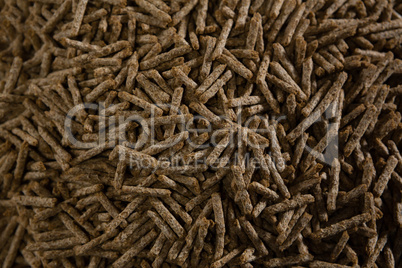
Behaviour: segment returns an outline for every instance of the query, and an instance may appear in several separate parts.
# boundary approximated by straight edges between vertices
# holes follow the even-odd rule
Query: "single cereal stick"
[[[339,222],[331,225],[325,228],[319,230],[311,234],[310,237],[315,240],[319,239],[323,239],[332,236],[349,229],[353,228],[362,224],[370,220],[372,216],[368,213],[364,213],[353,217]]]
[[[214,260],[216,260],[220,259],[223,255],[224,246],[225,230],[225,221],[224,216],[221,199],[219,193],[213,193],[211,196],[214,214],[215,215],[216,231],[217,236],[216,239],[216,246],[215,251]]]
[[[116,268],[121,267],[127,264],[131,259],[137,255],[149,244],[158,236],[158,233],[154,230],[156,229],[153,229],[150,231],[144,236],[139,240],[129,249],[110,266]]]
[[[339,185],[339,175],[341,168],[338,158],[336,158],[332,161],[331,165],[330,176],[330,184],[327,201],[327,208],[329,212],[332,212],[336,210],[336,199],[338,195]]]
[[[206,37],[202,39],[201,39],[205,45],[205,52],[203,57],[203,61],[199,75],[199,81],[203,81],[206,79],[210,72],[212,66],[212,62],[211,57],[216,44],[216,38],[209,36]]]
[[[242,228],[257,250],[260,254],[264,255],[263,256],[268,254],[269,253],[263,242],[262,242],[257,233],[250,222],[246,220],[244,216],[242,217],[241,217],[239,221]]]
[[[265,81],[266,76],[270,62],[270,54],[267,50],[264,54],[260,64],[258,72],[256,76],[256,81],[258,85],[264,81]]]
[[[258,87],[263,94],[267,101],[271,109],[277,114],[279,114],[280,113],[280,109],[278,101],[275,99],[271,91],[269,90],[268,85],[265,80],[261,80],[263,81],[257,81],[258,85]]]
[[[167,240],[165,235],[162,233],[161,232],[155,241],[154,245],[152,247],[149,252],[149,255],[155,258],[159,255],[166,241]]]
[[[16,258],[16,257],[19,251],[20,245],[23,240],[23,238],[28,220],[24,219],[19,225],[16,230],[11,242],[6,258],[4,259],[3,266],[1,267],[7,268],[12,268]]]
[[[158,214],[150,210],[148,210],[147,213],[148,217],[155,223],[164,235],[167,238],[172,241],[178,240],[177,239],[177,237],[170,227],[165,223],[163,219],[158,216]]]
[[[301,72],[302,68],[302,66],[306,58],[306,54],[307,44],[303,37],[297,37],[295,40],[295,52],[294,50],[295,56],[295,66],[298,71]],[[303,82],[303,78],[302,76],[302,80]]]
[[[307,225],[311,220],[313,216],[309,214],[306,212],[305,211],[301,217],[300,217],[298,221],[294,226],[284,242],[283,243],[279,248],[279,250],[283,251],[292,245],[297,238],[300,233],[305,229]]]
[[[317,120],[328,107],[333,100],[334,100],[347,78],[347,74],[344,72],[339,74],[336,80],[333,85],[311,115],[305,119],[294,129],[286,136],[288,140],[293,143],[297,137],[298,137]]]
[[[251,214],[253,208],[248,191],[244,188],[246,187],[244,181],[241,169],[239,166],[231,166],[232,174],[233,172],[234,182],[237,188],[235,199],[235,202],[239,205],[241,209],[244,214]]]
[[[241,0],[241,1],[240,5],[236,22],[236,26],[235,26],[234,30],[243,30],[245,26],[248,13],[250,5],[251,0]]]
[[[139,65],[138,59],[138,55],[137,51],[135,51],[130,58],[127,64],[127,68],[126,87],[129,91],[130,90],[134,87],[134,84],[137,77]],[[145,86],[140,82],[141,85]],[[148,86],[148,84],[145,85]]]
[[[81,24],[83,20],[87,5],[88,1],[89,0],[80,0],[76,8],[74,19],[70,27],[71,35],[73,36],[77,36],[81,27]]]
[[[383,194],[384,190],[387,185],[390,178],[391,178],[391,174],[396,167],[398,163],[398,159],[393,155],[391,155],[388,159],[385,166],[383,171],[378,179],[374,185],[373,192],[373,193],[375,197],[379,197]]]
[[[184,73],[180,68],[174,67],[172,68],[172,72],[175,78],[178,78],[182,83],[186,85],[186,89],[187,88],[191,90],[194,90],[198,86],[196,82],[195,82]]]
[[[267,130],[268,130],[267,134],[270,141],[271,146],[270,147],[272,151],[272,156],[277,169],[280,173],[284,171],[285,167],[285,162],[282,156],[281,150],[277,136],[276,130],[274,126],[273,125],[269,125]]]
[[[211,87],[202,93],[199,97],[200,102],[204,104],[217,93],[219,89],[223,87],[230,79],[232,76],[232,72],[229,70],[228,70],[218,79],[217,79]]]
[[[222,64],[218,66],[205,78],[202,83],[195,91],[195,95],[198,96],[205,92],[218,78],[224,71],[226,67],[226,65],[224,64]]]
[[[214,60],[221,56],[223,52],[223,50],[226,44],[226,42],[230,32],[233,25],[233,21],[232,19],[228,19],[225,23],[223,27],[219,37],[216,44],[214,52],[212,53],[211,60]],[[246,1],[248,0],[243,0]]]
[[[285,241],[293,229],[293,228],[299,220],[305,211],[307,207],[307,205],[305,205],[299,208],[294,212],[291,210],[289,211],[292,211],[290,220],[287,224],[287,226],[284,226],[285,228],[282,233],[281,231],[276,239],[276,243],[279,245],[282,245]]]
[[[274,191],[265,186],[260,183],[253,181],[255,182],[250,183],[249,187],[248,188],[249,190],[257,192],[257,193],[262,195],[266,198],[271,201],[275,201],[279,199],[279,195]]]
[[[344,231],[338,241],[335,247],[331,253],[330,258],[331,262],[335,262],[339,255],[341,254],[345,247],[349,239],[349,236],[347,231]]]
[[[258,33],[258,29],[261,19],[261,15],[258,13],[254,13],[254,14],[250,21],[250,30],[248,33],[246,41],[246,44],[245,48],[250,50],[254,50],[256,44]]]
[[[235,57],[228,51],[225,49],[223,49],[223,54],[220,55],[217,59],[217,60],[226,65],[235,72],[239,74],[241,76],[248,80],[252,79],[253,75],[252,71],[250,70],[246,67]]]
[[[68,230],[78,238],[79,238],[81,243],[87,243],[89,240],[88,236],[80,229],[68,215],[64,213],[59,213],[58,216]]]
[[[311,79],[313,68],[313,61],[311,57],[310,57],[305,60],[304,61],[302,65],[302,79],[301,84],[303,92],[309,97],[311,94]],[[316,93],[313,98],[317,95]]]
[[[16,166],[14,172],[14,178],[13,182],[12,189],[15,190],[20,186],[23,175],[25,169],[25,165],[27,160],[29,150],[28,148],[28,144],[27,142],[23,142],[20,147],[19,149],[18,156],[16,162]]]
[[[269,43],[273,43],[277,37],[278,34],[284,24],[290,15],[296,7],[296,1],[292,0],[293,1],[290,1],[284,5],[282,5],[281,11],[272,26],[268,35],[268,41]]]
[[[276,168],[274,162],[273,164],[272,158],[268,155],[265,156],[265,157],[267,165],[271,173],[273,180],[278,187],[278,188],[282,195],[286,198],[290,198],[290,194],[288,189],[284,182],[282,177],[281,176],[278,172]]]
[[[176,219],[164,205],[160,200],[155,197],[151,197],[149,200],[151,204],[159,214],[169,225],[178,236],[179,238],[184,237],[185,233],[184,229]]]
[[[156,18],[154,19],[160,20],[164,22],[169,23],[172,21],[172,18],[164,11],[160,9],[151,3],[145,0],[135,0],[136,4],[143,8],[148,12]]]
[[[219,268],[223,267],[230,261],[242,252],[244,249],[243,247],[239,247],[234,249],[226,255],[221,258],[221,259],[214,262],[210,267],[213,268]]]
[[[174,90],[174,93],[172,97],[172,100],[169,112],[169,115],[176,115],[178,112],[180,104],[182,100],[183,94],[183,88],[179,87]],[[164,137],[165,139],[174,134],[175,126],[177,125],[173,124],[168,126],[167,126],[165,130]]]
[[[42,30],[43,33],[50,33],[56,26],[58,22],[62,20],[69,10],[70,10],[72,1],[70,0],[68,0],[63,2],[53,15],[46,23],[43,27]]]
[[[176,58],[186,54],[190,52],[192,49],[190,46],[186,45],[185,46],[181,46],[173,49],[167,52],[159,54],[151,59],[143,61],[141,61],[140,66],[140,70],[145,70],[153,68],[166,62],[171,61]]]
[[[300,82],[300,78],[298,73],[295,67],[291,61],[289,59],[285,50],[282,45],[278,43],[274,43],[273,46],[274,51],[274,55],[277,56],[282,66],[297,84],[298,83]]]
[[[197,5],[198,1],[199,0],[190,0],[177,12],[173,15],[172,20],[172,26],[175,26],[183,20],[194,8]]]
[[[379,236],[373,252],[369,256],[366,260],[362,267],[366,268],[371,267],[373,267],[379,255],[388,241],[388,232],[384,232]]]
[[[170,101],[170,95],[166,93],[158,86],[150,81],[141,73],[139,73],[136,77],[136,79],[142,87],[150,97],[155,103],[165,103],[169,101]]]
[[[289,20],[288,24],[283,33],[282,44],[282,45],[287,46],[288,46],[293,38],[294,34],[299,23],[306,8],[306,3],[301,3],[303,4],[299,4],[295,11],[293,13]]]
[[[154,110],[155,114],[160,114],[160,116],[163,112],[160,108],[155,105],[148,102],[136,96],[123,91],[122,91],[118,93],[118,97],[130,102],[137,106],[138,106],[150,113]]]
[[[57,199],[55,198],[36,197],[34,196],[13,196],[12,199],[14,201],[18,204],[20,204],[24,206],[45,207],[55,207],[56,203],[57,203]]]
[[[208,229],[210,225],[210,221],[205,218],[203,218],[200,223],[197,236],[195,241],[194,243],[193,250],[191,256],[191,265],[195,267],[198,265],[199,259],[200,254],[204,246],[204,242],[206,237],[208,233]]]
[[[6,82],[2,93],[6,94],[10,94],[14,88],[17,82],[20,75],[21,70],[23,66],[23,60],[19,57],[14,57],[11,67],[10,67]]]
[[[345,146],[344,149],[345,156],[349,156],[354,150],[356,148],[357,144],[366,131],[370,123],[374,118],[377,114],[377,109],[374,105],[370,104],[367,108],[366,111],[363,116],[355,130]]]
[[[312,195],[306,194],[308,195],[304,195],[296,196],[289,200],[284,200],[283,202],[272,205],[264,209],[264,213],[268,215],[270,215],[278,213],[283,212],[300,207],[307,204],[313,203],[315,199]]]

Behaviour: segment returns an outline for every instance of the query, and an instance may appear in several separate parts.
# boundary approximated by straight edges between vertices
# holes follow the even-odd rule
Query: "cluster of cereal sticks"
[[[215,0],[0,0],[0,262],[4,268],[15,267],[173,267],[402,267],[402,2],[392,0]]]

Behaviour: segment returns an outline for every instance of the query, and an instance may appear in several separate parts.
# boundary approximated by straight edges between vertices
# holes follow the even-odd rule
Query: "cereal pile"
[[[0,262],[3,267],[243,267],[400,267],[402,251],[402,121],[402,3],[394,0],[210,0],[0,0]]]

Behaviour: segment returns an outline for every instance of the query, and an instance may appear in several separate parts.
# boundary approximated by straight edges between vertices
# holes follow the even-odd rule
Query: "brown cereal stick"
[[[74,19],[71,25],[71,35],[73,36],[77,36],[79,32],[84,16],[86,9],[88,1],[89,0],[80,0],[76,8]]]
[[[306,254],[300,254],[296,255],[293,255],[285,257],[277,258],[273,258],[267,261],[262,262],[263,265],[267,267],[282,267],[290,265],[294,265],[306,262],[313,260],[314,256],[310,254],[304,255]]]
[[[186,45],[185,46],[181,46],[173,49],[168,52],[162,53],[158,55],[157,55],[151,59],[145,60],[146,61],[141,61],[140,66],[140,70],[145,70],[150,69],[168,61],[170,61],[188,53],[191,51],[191,47]]]
[[[3,267],[8,268],[13,267],[13,264],[18,253],[19,248],[24,236],[27,223],[27,219],[23,219],[23,220],[18,226],[12,239],[6,258],[5,258],[3,263]]]
[[[228,37],[230,32],[233,25],[233,21],[232,19],[228,19],[225,23],[223,27],[219,37],[216,44],[215,49],[211,56],[211,60],[214,60],[218,58],[222,55]],[[246,1],[248,0],[244,0]]]
[[[243,247],[238,247],[240,248],[236,248],[229,252],[229,253],[213,263],[212,262],[211,268],[219,268],[223,267],[227,263],[237,256],[238,255],[243,251]]]
[[[268,215],[283,212],[300,207],[304,205],[312,203],[315,199],[312,195],[306,194],[308,195],[304,195],[296,196],[291,199],[282,201],[282,202],[272,205],[264,209],[264,213]]]
[[[325,96],[321,101],[319,105],[315,108],[314,112],[307,118],[303,120],[300,124],[287,135],[288,140],[293,143],[297,137],[298,137],[302,134],[303,130],[305,130],[313,124],[321,115],[328,107],[339,91],[345,82],[348,75],[344,72],[339,74],[336,80]]]
[[[253,208],[248,191],[245,189],[245,185],[241,169],[239,166],[231,166],[231,168],[234,178],[234,182],[236,185],[237,189],[235,198],[235,202],[239,205],[244,214],[249,214],[252,212]]]
[[[158,237],[156,239],[154,244],[151,248],[149,252],[150,256],[157,257],[161,251],[164,245],[167,240],[165,235],[162,233],[160,233]]]
[[[305,211],[307,206],[305,205],[304,205],[293,212],[292,210],[289,211],[292,211],[291,216],[290,214],[291,218],[290,221],[287,222],[287,226],[284,226],[284,230],[283,231],[279,233],[278,237],[276,238],[276,242],[278,245],[282,245],[285,241],[293,229],[293,228],[296,224]]]
[[[282,44],[282,45],[287,46],[288,46],[293,38],[294,34],[299,23],[306,8],[306,5],[307,4],[303,3],[298,5],[296,9],[293,13],[291,17],[289,18],[289,22],[285,29],[283,33]]]
[[[186,3],[177,13],[176,11],[175,15],[173,15],[172,19],[172,23],[170,23],[174,26],[177,25],[180,21],[192,11],[197,4],[199,2],[196,0],[191,0],[187,2]]]
[[[138,72],[139,65],[138,60],[138,55],[137,51],[135,51],[130,58],[127,64],[126,69],[127,67],[126,87],[128,89],[130,89],[134,87],[134,84],[136,79],[138,80],[137,76]],[[148,85],[146,82],[144,86],[139,80],[139,83],[145,88],[146,86],[148,90]],[[149,87],[149,88],[154,89],[154,87],[150,86]],[[141,81],[145,80],[145,78],[144,77]],[[116,84],[115,82],[115,86],[116,88]]]
[[[80,229],[68,215],[64,213],[59,213],[58,216],[69,231],[78,238],[79,238],[81,243],[87,243],[89,240],[88,236]]]
[[[184,229],[176,219],[163,204],[160,200],[155,197],[151,197],[149,200],[151,204],[159,214],[169,225],[178,236],[179,238],[184,237],[185,233]]]
[[[261,15],[258,13],[254,13],[254,14],[250,21],[250,26],[251,31],[249,31],[247,36],[245,48],[249,50],[254,50],[256,43],[258,35],[258,28],[261,21]]]
[[[331,253],[330,258],[331,262],[335,262],[335,261],[342,252],[344,249],[349,239],[349,236],[347,231],[344,231],[338,241],[335,247]]]
[[[368,104],[366,111],[363,115],[363,116],[355,130],[345,146],[344,149],[345,156],[349,156],[353,151],[357,145],[357,144],[366,131],[370,123],[374,118],[375,115],[376,117],[377,109],[374,105],[370,104],[369,106]]]
[[[191,89],[189,90],[194,90],[198,86],[196,82],[195,82],[184,73],[180,68],[174,67],[172,68],[172,72],[175,78],[178,78],[184,85],[185,83],[186,88]]]
[[[165,223],[163,219],[158,216],[158,214],[150,210],[148,210],[147,213],[148,217],[151,218],[161,231],[169,240],[174,241],[178,238],[177,237],[170,227]]]
[[[245,217],[241,217],[240,219],[240,223],[242,228],[250,239],[257,250],[258,251],[263,255],[267,255],[268,253],[268,251],[261,239],[259,237],[257,233],[250,222],[245,219]]]
[[[57,199],[55,198],[36,197],[34,196],[14,196],[13,195],[12,200],[18,204],[24,205],[25,206],[44,207],[55,207],[56,203],[57,203]]]
[[[289,234],[286,239],[279,248],[279,250],[283,251],[289,247],[294,243],[298,236],[301,232],[305,228],[312,218],[313,216],[309,214],[306,212],[305,211],[301,217],[300,217],[298,221],[294,226]]]
[[[360,225],[370,220],[371,217],[369,213],[364,213],[358,215],[342,221],[331,225],[325,228],[319,230],[315,232],[310,235],[312,239],[317,240],[317,239],[321,239],[332,236],[344,231]]]
[[[203,92],[199,97],[200,102],[204,104],[217,93],[219,89],[223,87],[231,78],[232,76],[232,72],[229,70],[228,70],[218,79],[212,84],[210,88]]]
[[[148,11],[149,13],[155,17],[155,19],[160,20],[164,22],[169,23],[172,21],[172,18],[164,11],[160,9],[153,4],[148,1],[144,0],[135,0],[136,4]]]
[[[224,216],[221,199],[219,193],[213,193],[211,196],[214,214],[215,215],[216,231],[217,236],[216,239],[217,239],[215,252],[214,259],[216,260],[220,259],[223,255],[224,246],[225,232],[226,232],[225,227],[225,221]]]
[[[281,11],[272,26],[270,31],[268,35],[268,41],[269,43],[273,43],[277,37],[278,34],[284,24],[290,15],[294,10],[296,7],[296,1],[293,1],[293,0],[286,4],[287,5],[282,5]]]
[[[294,65],[293,64],[289,59],[285,50],[282,45],[278,43],[275,43],[272,45],[274,50],[274,55],[277,56],[282,66],[292,78],[296,83],[299,83],[300,82],[300,78],[298,73]]]
[[[13,61],[8,74],[7,78],[6,83],[2,92],[2,93],[7,94],[11,93],[17,82],[20,75],[21,70],[23,66],[23,62],[21,58],[19,57],[14,57]]]
[[[162,114],[163,112],[160,108],[155,105],[148,102],[140,98],[126,92],[121,91],[121,92],[118,93],[118,97],[130,102],[137,106],[138,106],[150,113],[154,110],[155,114]]]
[[[341,170],[340,164],[338,158],[336,158],[332,161],[331,165],[330,178],[331,178],[327,201],[327,210],[331,212],[336,210],[336,199],[338,195],[339,185],[339,178],[340,168]]]
[[[396,167],[398,163],[398,159],[393,155],[391,155],[387,160],[386,165],[383,171],[375,184],[374,183],[373,193],[375,197],[378,197],[382,195],[386,186],[387,186],[388,182],[391,177],[391,174]]]
[[[216,44],[216,38],[209,36],[208,36],[200,40],[205,44],[205,53],[203,57],[203,61],[199,75],[200,81],[204,81],[206,79],[210,72],[210,70],[212,66],[212,62],[211,57]]]
[[[43,27],[42,30],[43,33],[49,33],[55,28],[57,24],[67,13],[70,10],[71,6],[71,0],[66,0],[68,1],[63,2],[53,15],[46,23]]]
[[[113,261],[112,267],[120,267],[127,264],[130,260],[132,258],[137,255],[149,244],[158,236],[158,233],[154,230],[156,229],[153,229],[150,231],[138,241],[120,257],[114,262]]]
[[[265,157],[267,165],[271,173],[273,180],[278,187],[278,188],[282,195],[286,198],[290,198],[290,194],[288,189],[284,182],[282,177],[281,176],[278,172],[276,168],[274,162],[273,164],[272,158],[268,155],[265,156]]]
[[[262,195],[269,200],[270,200],[274,201],[279,199],[279,195],[274,191],[265,186],[260,183],[256,182],[251,182],[248,188],[248,189],[252,191],[254,191]]]
[[[388,241],[388,234],[389,233],[385,232],[380,235],[379,236],[374,249],[374,252],[371,254],[369,256],[365,261],[363,265],[363,267],[369,267],[373,266],[377,259],[380,253],[381,252]]]
[[[249,10],[251,0],[241,0],[240,6],[239,7],[238,14],[235,27],[234,30],[239,31],[237,30],[242,30],[245,26],[247,17]]]
[[[250,80],[253,76],[253,72],[246,67],[231,54],[228,50],[224,49],[223,50],[223,54],[220,55],[217,59],[217,60],[226,65],[236,73],[248,80]]]
[[[191,256],[191,265],[196,266],[198,265],[200,254],[204,246],[204,242],[206,237],[208,233],[208,229],[210,225],[210,221],[205,218],[204,217],[201,221],[197,236],[196,238]]]
[[[27,142],[23,142],[20,147],[19,149],[18,156],[16,160],[16,166],[14,172],[14,178],[12,188],[13,191],[17,189],[20,186],[23,175],[24,172],[27,159],[29,150],[28,148],[28,144]]]

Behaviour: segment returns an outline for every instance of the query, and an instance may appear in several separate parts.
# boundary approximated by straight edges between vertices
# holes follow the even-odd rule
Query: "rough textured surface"
[[[0,263],[5,267],[296,267],[400,267],[402,251],[402,158],[399,150],[402,145],[401,100],[402,86],[402,3],[392,0],[289,0],[133,0],[0,0]]]

